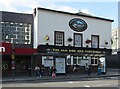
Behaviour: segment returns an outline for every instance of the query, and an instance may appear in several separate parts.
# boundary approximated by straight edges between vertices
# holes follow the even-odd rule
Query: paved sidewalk
[[[15,76],[13,80],[12,76],[10,77],[6,77],[2,78],[2,82],[7,82],[20,81],[28,81],[41,80],[41,81],[44,80],[52,80],[65,79],[74,79],[87,78],[103,77],[109,77],[116,76],[120,76],[120,72],[119,74],[120,70],[119,68],[119,70],[117,69],[107,69],[107,73],[105,74],[97,75],[97,73],[91,73],[90,76],[87,74],[82,74],[76,75],[78,74],[68,75],[70,74],[64,75],[59,75],[55,78],[53,78],[50,76],[43,76],[40,78],[39,79],[35,76],[31,77],[32,76]]]

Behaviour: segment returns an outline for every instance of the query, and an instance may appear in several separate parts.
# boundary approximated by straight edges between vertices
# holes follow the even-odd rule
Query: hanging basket
[[[106,46],[108,43],[109,42],[105,42]]]
[[[68,41],[71,42],[72,40],[72,38],[68,38]]]
[[[91,40],[86,40],[85,43],[88,44],[92,42]]]

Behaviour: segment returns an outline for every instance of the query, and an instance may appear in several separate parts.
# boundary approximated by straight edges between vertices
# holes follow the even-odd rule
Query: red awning
[[[15,50],[15,54],[24,55],[32,55],[33,53],[37,53],[37,49],[29,48],[14,48]],[[11,43],[0,43],[1,44],[3,45],[0,45],[0,53],[5,54],[12,54],[12,50]]]
[[[15,54],[21,54],[28,55],[32,55],[33,53],[37,53],[37,49],[27,48],[15,48]]]

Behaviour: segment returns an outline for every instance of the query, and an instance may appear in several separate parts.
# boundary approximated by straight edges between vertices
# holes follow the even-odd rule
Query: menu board
[[[55,59],[56,61],[56,71],[57,69],[56,73],[65,73],[65,58],[57,58]]]

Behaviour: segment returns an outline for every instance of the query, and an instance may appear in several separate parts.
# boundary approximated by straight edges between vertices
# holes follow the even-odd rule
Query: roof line
[[[100,17],[87,15],[77,14],[79,13],[73,13],[61,11],[54,10],[45,8],[38,7],[37,9],[40,10],[38,9],[45,10],[55,12],[67,14],[79,16],[87,17],[97,19],[104,20],[112,22],[115,21],[110,19]]]
[[[0,11],[0,12],[5,13],[10,13],[17,14],[28,15],[34,15],[32,14],[19,12],[15,12],[5,11]]]

